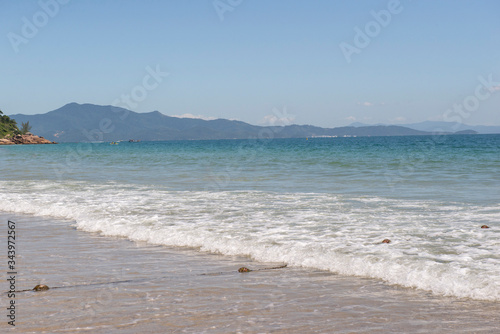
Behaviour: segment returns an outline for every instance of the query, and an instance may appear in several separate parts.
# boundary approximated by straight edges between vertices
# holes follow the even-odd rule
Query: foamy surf
[[[104,235],[125,237],[131,240],[169,246],[193,247],[202,251],[233,255],[244,255],[263,262],[282,262],[289,265],[326,270],[340,274],[376,278],[394,284],[426,290],[439,295],[495,301],[500,301],[500,235],[494,224],[500,219],[498,205],[488,206],[415,200],[400,200],[377,197],[360,197],[319,193],[279,193],[259,191],[172,191],[164,188],[114,183],[97,184],[88,182],[22,181],[0,181],[3,191],[0,195],[0,211],[46,216],[74,221],[79,229]],[[389,245],[380,242],[387,237],[392,241]],[[492,225],[490,229],[479,229],[482,224]]]

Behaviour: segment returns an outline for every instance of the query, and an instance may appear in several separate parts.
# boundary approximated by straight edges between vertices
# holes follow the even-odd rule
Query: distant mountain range
[[[197,140],[220,139],[278,138],[366,136],[384,136],[429,135],[435,133],[437,128],[430,124],[419,123],[419,128],[413,128],[409,126],[381,125],[353,125],[345,127],[325,128],[307,125],[269,126],[257,126],[242,122],[224,119],[208,120],[175,117],[167,116],[157,111],[146,113],[138,113],[118,107],[71,103],[56,110],[44,114],[30,115],[18,114],[9,116],[16,120],[18,124],[29,121],[33,132],[52,141],[66,142],[113,141],[133,139],[146,141],[165,140]],[[478,131],[467,126],[454,128],[453,123],[444,123],[437,132],[441,132],[449,134],[458,132],[472,134],[491,130],[482,128]],[[495,133],[500,133],[500,127],[490,127],[496,129]]]
[[[398,124],[401,126],[417,130],[431,132],[450,132],[465,131],[470,130],[475,131],[480,134],[496,134],[500,133],[500,126],[488,126],[480,125],[476,126],[468,125],[461,123],[450,122],[434,121],[423,121],[425,122],[406,124]],[[350,124],[350,126],[361,127],[368,126],[370,125],[357,122]],[[378,125],[385,125],[383,124],[375,124]]]

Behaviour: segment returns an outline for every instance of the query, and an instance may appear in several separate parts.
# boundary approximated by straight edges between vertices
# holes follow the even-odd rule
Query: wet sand
[[[0,213],[0,220],[2,235],[0,243],[4,258],[3,271],[5,278],[7,271],[7,218],[16,222],[17,290],[31,289],[38,284],[45,284],[53,289],[40,292],[25,291],[16,294],[16,326],[14,331],[6,322],[8,295],[2,293],[2,320],[0,332],[13,331],[21,333],[284,333],[498,333],[500,329],[500,303],[436,296],[426,292],[387,284],[377,280],[340,276],[327,272],[296,268],[254,271],[249,273],[238,273],[238,268],[243,266],[253,269],[273,267],[281,264],[254,262],[245,257],[233,257],[201,253],[195,250],[140,244],[123,239],[105,237],[76,230],[70,222]],[[8,284],[3,279],[2,292],[8,291]]]

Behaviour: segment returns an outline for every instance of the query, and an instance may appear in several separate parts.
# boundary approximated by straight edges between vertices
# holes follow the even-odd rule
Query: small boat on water
[[[130,139],[129,142],[134,143],[140,142],[140,140],[138,140]]]
[[[111,145],[118,145],[118,142],[114,142],[114,141],[109,144]]]

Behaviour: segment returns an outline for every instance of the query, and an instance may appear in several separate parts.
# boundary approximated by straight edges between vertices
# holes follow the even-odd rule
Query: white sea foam
[[[315,193],[279,193],[252,191],[224,192],[210,192],[172,191],[141,186],[127,186],[110,183],[97,185],[84,182],[64,182],[0,181],[0,210],[33,215],[48,216],[75,221],[78,229],[110,236],[122,236],[132,240],[172,246],[185,246],[228,255],[246,255],[260,261],[286,263],[290,265],[328,270],[336,273],[377,278],[393,284],[422,289],[441,295],[487,300],[500,300],[500,227],[496,222],[500,221],[500,210],[498,206],[473,206],[460,203],[440,203],[433,201],[399,200],[370,197],[359,198]],[[385,237],[393,241],[389,244],[380,243]],[[491,225],[491,229],[480,229],[481,224]]]

